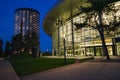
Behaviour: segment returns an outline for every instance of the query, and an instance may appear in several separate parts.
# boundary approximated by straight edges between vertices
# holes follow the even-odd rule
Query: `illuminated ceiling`
[[[44,20],[43,25],[45,27],[43,27],[45,31],[48,35],[51,35],[51,33],[55,28],[56,30],[56,23],[58,23],[58,16],[59,18],[59,19],[63,21],[63,23],[66,19],[70,18],[71,14],[71,10],[73,15],[78,13],[80,11],[76,8],[80,6],[78,5],[82,6],[87,7],[85,6],[91,5],[85,1],[88,1],[86,0],[59,0],[58,4],[55,5],[53,9],[51,9],[51,10],[47,15]]]
[[[87,7],[91,5],[88,3],[87,4],[87,0],[59,0],[57,4],[53,7],[45,17],[43,23],[43,28],[46,33],[51,36],[53,31],[56,29],[57,29],[57,25],[56,24],[58,23],[58,19],[64,22],[71,17],[71,11],[73,16],[74,15],[80,12],[80,10],[78,10],[79,5],[80,6]]]

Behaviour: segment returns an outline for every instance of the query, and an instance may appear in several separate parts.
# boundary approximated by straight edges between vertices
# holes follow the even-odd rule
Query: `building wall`
[[[38,42],[39,42],[39,30],[40,32],[39,27],[40,27],[39,23],[39,19],[40,15],[38,11],[28,8],[19,8],[15,10],[15,14],[14,19],[15,23],[14,24],[14,35],[19,34],[21,33],[23,37],[24,36],[28,33],[31,34],[34,32],[37,33],[38,38]],[[39,52],[40,43],[38,43],[38,46],[35,46],[37,51],[37,55]],[[35,50],[34,51],[35,53]],[[31,54],[31,51],[30,52]]]
[[[37,33],[39,37],[39,12],[35,10],[28,8],[19,8],[21,9],[16,9],[15,12],[15,18],[14,16],[15,20],[14,18],[15,21],[14,34],[17,34],[21,32],[21,27],[22,29],[22,34],[23,36],[29,31],[30,32],[34,31],[32,32],[37,32]]]
[[[103,55],[102,50],[102,42],[100,38],[99,32],[95,29],[94,29],[91,27],[84,27],[80,29],[76,29],[76,27],[77,26],[73,25],[74,31],[74,42],[75,54],[76,56],[91,55]],[[63,35],[64,33],[65,35],[66,55],[69,56],[73,56],[72,43],[72,29],[71,20],[69,20],[64,23],[65,24],[59,25],[61,26],[52,33],[53,45],[53,49],[56,53],[56,55],[59,51],[59,55],[63,55],[64,51]],[[113,31],[109,32],[109,34],[107,34],[107,32],[104,33],[105,37],[106,44],[108,49],[109,55],[113,55],[113,39],[117,37],[118,39],[120,36],[120,29],[119,26],[115,32]],[[74,23],[78,23],[82,21],[81,15],[78,15],[74,17],[73,20]],[[120,50],[118,48],[120,47],[120,43],[119,42],[114,46],[116,46],[117,54],[118,55],[120,54]],[[58,30],[59,28],[59,37],[58,34]],[[58,45],[58,42],[59,41],[60,41],[59,43],[60,45]],[[59,46],[59,50],[58,47]]]

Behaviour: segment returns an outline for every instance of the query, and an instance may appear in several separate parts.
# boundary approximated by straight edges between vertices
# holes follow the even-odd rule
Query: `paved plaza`
[[[104,58],[103,58],[98,57],[93,60],[82,63],[77,63],[69,65],[62,67],[57,68],[45,71],[33,74],[21,77],[21,80],[120,80],[120,57],[110,57],[112,58],[111,60],[107,60]],[[20,79],[16,74],[14,70],[9,61],[0,60],[0,80],[20,80]]]
[[[103,57],[101,61],[101,58],[98,59],[98,58],[94,60],[82,63],[77,63],[70,65],[54,69],[38,73],[22,77],[22,80],[120,80],[120,61],[119,57],[112,57],[112,60],[106,61]]]
[[[0,80],[20,80],[16,73],[15,72],[10,62],[2,59],[0,59]]]

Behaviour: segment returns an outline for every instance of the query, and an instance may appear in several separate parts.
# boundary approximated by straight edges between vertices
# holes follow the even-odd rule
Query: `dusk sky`
[[[52,42],[51,37],[48,36],[44,31],[42,26],[43,20],[45,16],[48,12],[55,4],[58,0],[0,0],[0,37],[3,41],[4,39],[4,45],[6,41],[11,41],[14,31],[14,11],[18,8],[31,8],[36,10],[40,12],[40,48],[42,52],[47,50],[51,52],[52,48]]]

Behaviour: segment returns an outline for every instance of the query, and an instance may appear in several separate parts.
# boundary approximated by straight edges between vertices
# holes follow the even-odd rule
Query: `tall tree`
[[[13,52],[16,54],[20,54],[21,48],[21,36],[22,35],[18,34],[12,37],[12,44],[11,42]]]
[[[3,54],[3,41],[4,40],[0,39],[0,58]]]
[[[34,47],[38,48],[39,46],[39,39],[37,33],[35,32],[30,33],[28,32],[29,33],[24,36],[25,40],[25,51],[30,52],[32,52],[33,48],[36,48]]]
[[[36,32],[28,32],[26,35],[22,36],[20,35],[22,34],[18,34],[14,36],[13,35],[11,46],[12,44],[12,48],[13,52],[17,53],[18,54],[22,53],[23,51],[21,50],[24,50],[24,52],[29,53],[33,51],[31,50],[35,47],[38,48],[39,46],[39,40],[38,36]]]
[[[7,57],[11,55],[11,43],[8,41],[6,41],[5,47],[5,51],[4,56]]]
[[[90,26],[94,28],[95,29],[97,29],[100,35],[100,37],[102,41],[102,48],[104,49],[102,49],[104,54],[105,54],[108,60],[110,59],[108,52],[108,50],[105,42],[104,31],[104,27],[107,25],[104,25],[104,20],[103,22],[104,18],[104,15],[110,12],[111,11],[116,11],[115,8],[116,10],[114,2],[118,1],[120,0],[88,0],[89,3],[91,3],[91,8],[90,6],[88,7],[79,7],[80,12],[86,14],[86,18],[84,22],[84,23],[88,23],[87,24],[86,26]],[[80,23],[79,25],[81,25]],[[108,24],[107,26],[109,26]]]

